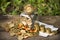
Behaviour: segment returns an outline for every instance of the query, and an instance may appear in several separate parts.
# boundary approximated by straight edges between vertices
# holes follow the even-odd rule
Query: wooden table
[[[17,37],[10,37],[9,33],[4,30],[4,28],[2,28],[4,25],[5,24],[9,21],[19,19],[19,16],[15,15],[17,16],[7,15],[9,16],[0,16],[0,40],[17,40]],[[39,21],[49,24],[54,25],[54,26],[59,28],[59,32],[60,30],[60,16],[39,16],[38,19]],[[52,36],[44,38],[45,37],[38,36],[32,37],[25,39],[22,40],[60,40],[60,32],[56,35]]]

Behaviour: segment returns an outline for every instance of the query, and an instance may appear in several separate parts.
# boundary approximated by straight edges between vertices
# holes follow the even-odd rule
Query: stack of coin
[[[52,30],[51,35],[53,35],[57,34],[58,31],[53,31]]]
[[[45,32],[45,25],[41,25],[40,27],[40,31],[43,32]]]
[[[39,29],[39,24],[37,23],[35,23],[34,26],[38,31]]]
[[[39,31],[39,23],[35,23],[34,26],[35,31],[34,31],[33,35],[36,36],[38,35]]]
[[[51,33],[51,29],[49,28],[47,28],[45,29],[46,33],[50,34]]]

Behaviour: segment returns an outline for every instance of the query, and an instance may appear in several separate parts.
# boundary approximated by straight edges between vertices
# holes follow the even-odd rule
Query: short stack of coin
[[[55,30],[57,31],[52,31],[51,28],[45,28],[45,25],[40,25],[40,30],[38,31],[45,33],[52,35],[58,34],[56,33],[59,31]]]
[[[40,31],[43,32],[45,32],[45,26],[43,25],[40,26]]]

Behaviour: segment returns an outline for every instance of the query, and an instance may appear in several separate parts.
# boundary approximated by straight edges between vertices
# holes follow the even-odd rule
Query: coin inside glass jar
[[[43,32],[45,32],[45,25],[41,25],[40,27],[40,31]]]

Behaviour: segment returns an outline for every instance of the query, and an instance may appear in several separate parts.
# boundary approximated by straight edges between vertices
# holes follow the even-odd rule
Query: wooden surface
[[[9,15],[11,16],[0,16],[0,40],[17,40],[17,37],[10,37],[9,33],[5,31],[3,27],[4,27],[4,23],[5,24],[9,21],[19,19],[19,16],[13,16]],[[60,31],[60,16],[39,16],[38,19],[39,21],[49,24],[54,25],[54,26],[59,28]],[[45,37],[38,36],[32,37],[25,39],[22,40],[60,40],[60,32],[56,35],[52,36],[44,38]]]

